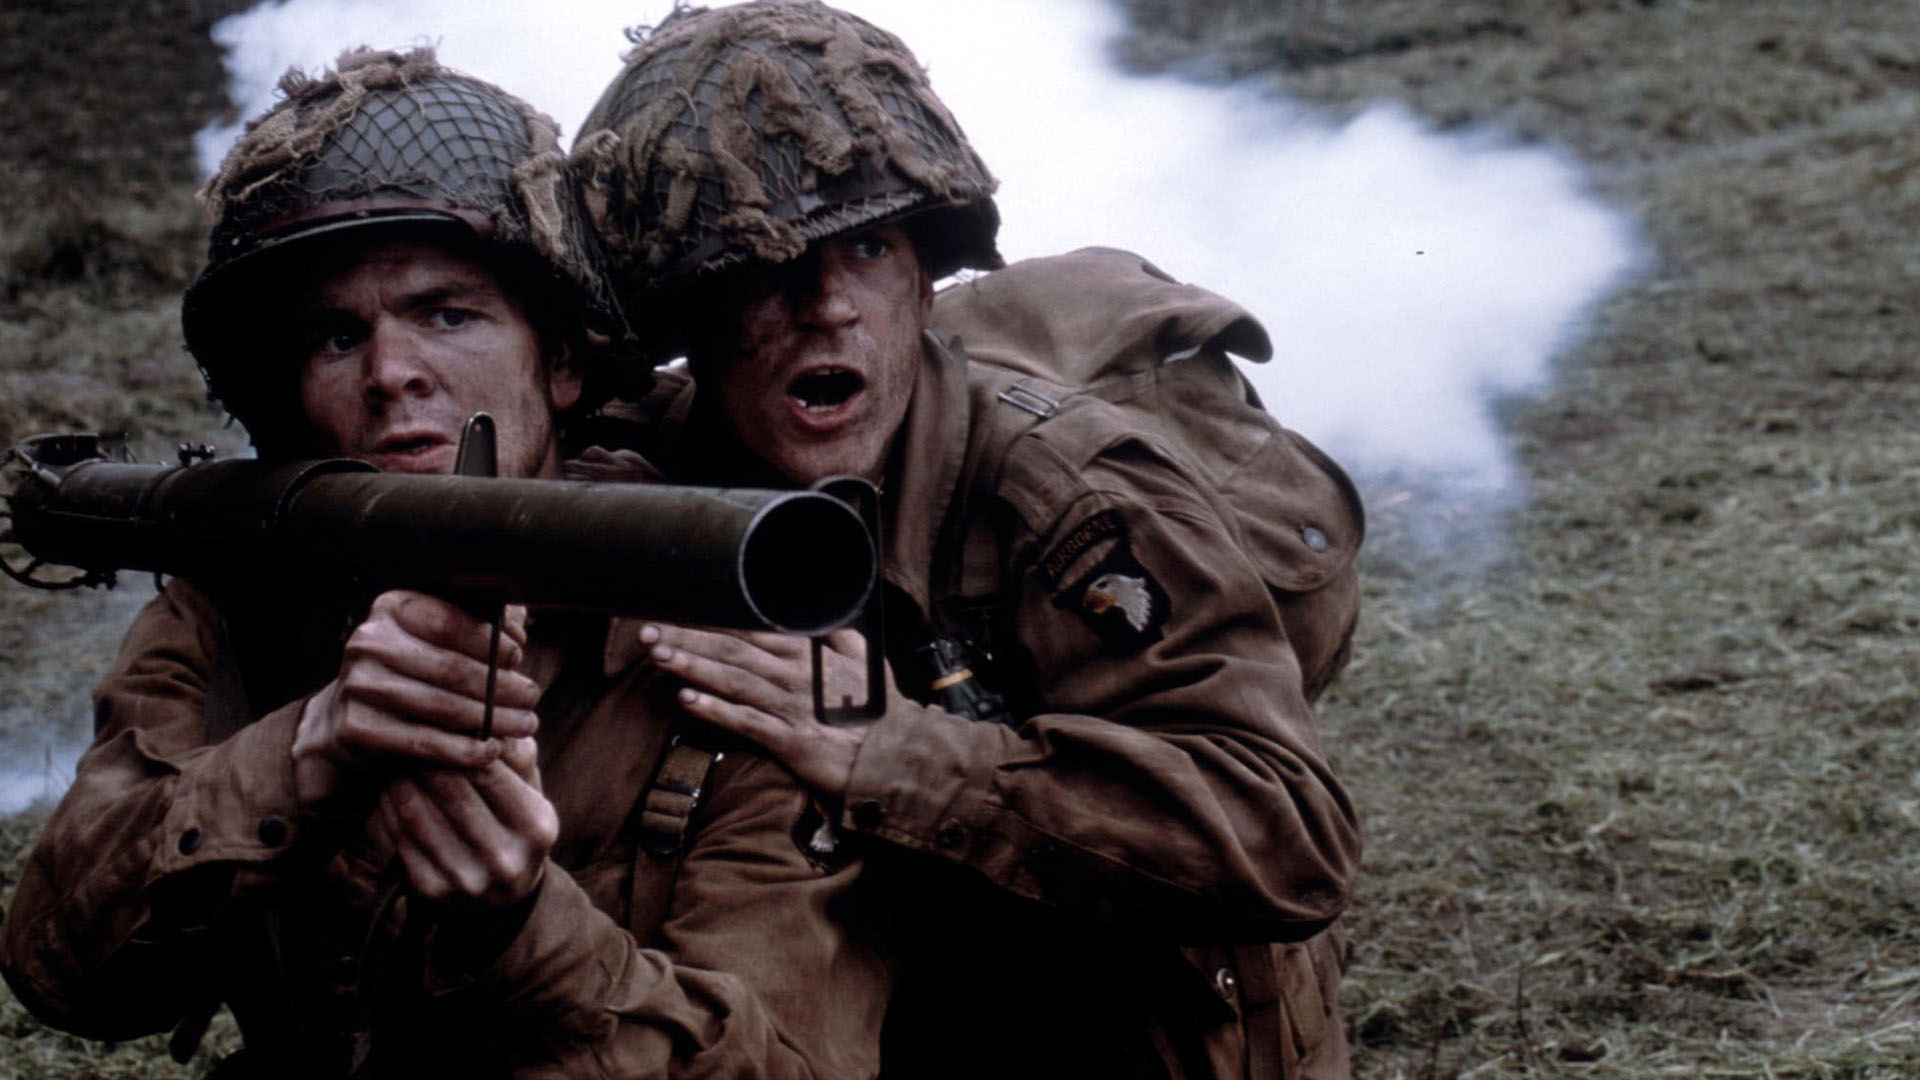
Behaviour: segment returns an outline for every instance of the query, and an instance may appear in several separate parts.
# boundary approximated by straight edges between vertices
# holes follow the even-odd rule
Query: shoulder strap
[[[673,735],[651,782],[643,793],[638,808],[638,839],[628,912],[628,928],[641,938],[649,935],[659,926],[669,908],[679,867],[684,858],[692,818],[698,807],[713,769],[725,754],[701,747],[678,732]]]

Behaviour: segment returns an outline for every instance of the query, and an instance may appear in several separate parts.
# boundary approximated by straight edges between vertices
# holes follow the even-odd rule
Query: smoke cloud
[[[1637,263],[1637,241],[1630,221],[1591,195],[1576,163],[1549,148],[1509,144],[1496,133],[1435,133],[1398,107],[1381,104],[1340,125],[1268,93],[1121,75],[1107,59],[1107,43],[1120,31],[1119,15],[1098,0],[977,0],[964,6],[896,0],[842,0],[841,5],[900,34],[928,66],[934,83],[1001,181],[1002,249],[1011,259],[1099,244],[1136,250],[1176,276],[1231,296],[1265,320],[1278,348],[1273,362],[1246,367],[1270,409],[1362,472],[1410,471],[1474,489],[1505,490],[1515,476],[1505,440],[1488,411],[1493,398],[1542,388],[1554,354],[1580,332],[1584,317]],[[617,69],[625,26],[655,21],[670,9],[666,1],[555,0],[542,6],[444,0],[287,0],[221,21],[213,33],[227,51],[234,100],[245,116],[264,111],[286,66],[318,69],[346,46],[436,44],[444,62],[500,83],[556,116],[568,140]],[[239,131],[212,127],[198,139],[203,167],[210,172]]]

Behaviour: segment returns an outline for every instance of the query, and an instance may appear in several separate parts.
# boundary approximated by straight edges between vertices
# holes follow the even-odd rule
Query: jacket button
[[[936,835],[935,840],[939,847],[948,850],[953,850],[959,848],[966,842],[968,831],[964,825],[957,821],[947,821],[940,829]]]
[[[258,836],[261,842],[269,846],[280,846],[287,841],[289,833],[288,823],[279,815],[271,814],[262,818],[258,826]]]
[[[884,818],[884,807],[876,800],[867,799],[854,804],[851,810],[851,818],[854,825],[862,829],[873,829],[879,827]]]
[[[192,855],[201,847],[203,836],[199,829],[190,827],[181,834],[178,841],[178,851],[184,855]]]
[[[1230,967],[1222,966],[1215,972],[1214,981],[1216,989],[1223,999],[1230,1001],[1234,1000],[1237,990],[1237,979]]]

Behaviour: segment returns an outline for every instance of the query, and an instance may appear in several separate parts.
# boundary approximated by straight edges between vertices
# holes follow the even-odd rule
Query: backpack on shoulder
[[[1229,357],[1269,361],[1273,346],[1264,328],[1244,308],[1209,291],[1180,283],[1138,255],[1115,249],[1087,248],[1058,256],[1026,260],[943,290],[935,298],[931,326],[969,359],[975,394],[974,439],[982,449],[958,496],[962,530],[991,529],[983,514],[968,512],[993,494],[1006,453],[1021,436],[1052,418],[1072,395],[1094,395],[1119,409],[1122,422],[1179,456],[1265,580],[1300,668],[1307,700],[1315,700],[1347,664],[1359,604],[1357,553],[1364,534],[1364,513],[1357,490],[1345,472],[1313,444],[1276,421]],[[1335,1001],[1345,962],[1345,938],[1337,924],[1305,942],[1182,947],[1179,951],[1200,985],[1237,986],[1232,1002],[1237,1021],[1203,1036],[1201,1073],[1215,1078],[1333,1080],[1350,1076],[1348,1049]],[[999,567],[975,554],[994,545],[967,543],[947,578],[945,603],[963,607],[995,593]]]
[[[1357,491],[1347,474],[1316,446],[1272,417],[1228,354],[1263,363],[1272,356],[1272,344],[1262,325],[1240,305],[1198,287],[1180,283],[1138,255],[1112,248],[1085,248],[1064,255],[1026,260],[942,290],[935,298],[931,324],[979,369],[985,364],[999,380],[995,407],[975,421],[992,425],[969,495],[991,489],[1006,451],[1021,435],[1049,419],[1068,396],[1085,393],[1113,404],[1133,425],[1181,453],[1269,586],[1312,701],[1345,666],[1358,609],[1357,553],[1364,533],[1364,514]],[[955,589],[972,597],[991,590],[990,568],[972,566]]]

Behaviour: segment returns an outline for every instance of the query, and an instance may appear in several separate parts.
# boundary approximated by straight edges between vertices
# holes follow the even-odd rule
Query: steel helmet
[[[717,9],[679,8],[649,32],[630,34],[637,43],[583,126],[571,158],[588,213],[608,253],[609,265],[623,297],[642,295],[743,263],[777,264],[800,256],[810,243],[883,220],[907,216],[921,259],[935,279],[963,267],[990,269],[1002,264],[994,242],[1000,218],[991,197],[996,183],[930,85],[925,71],[897,36],[814,0],[761,0]]]
[[[391,234],[420,236],[470,249],[512,285],[541,333],[564,333],[588,382],[585,406],[591,408],[608,394],[626,335],[622,319],[598,270],[591,237],[565,170],[554,123],[525,102],[482,80],[442,67],[429,49],[395,52],[358,49],[344,54],[319,78],[291,70],[281,81],[282,100],[251,124],[199,195],[213,223],[207,264],[185,294],[182,312],[184,339],[200,366],[211,394],[245,425],[263,452],[287,439],[291,383],[286,365],[262,360],[258,304],[282,271],[312,257],[320,245],[367,241]]]

